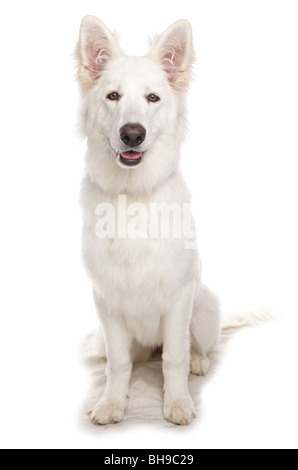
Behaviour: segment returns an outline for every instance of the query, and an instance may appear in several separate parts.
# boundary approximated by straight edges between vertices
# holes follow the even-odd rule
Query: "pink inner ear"
[[[178,72],[181,71],[181,67],[183,63],[185,57],[186,49],[186,40],[184,32],[175,31],[168,39],[163,48],[161,57],[163,66],[168,76],[169,82],[174,82]]]
[[[94,28],[89,31],[86,42],[85,51],[88,64],[87,68],[92,76],[93,80],[100,78],[105,68],[107,62],[111,57],[111,52],[109,47],[109,43],[107,38],[102,31],[98,28]]]

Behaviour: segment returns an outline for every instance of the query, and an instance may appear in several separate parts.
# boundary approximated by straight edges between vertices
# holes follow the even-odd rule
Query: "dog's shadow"
[[[90,416],[91,412],[103,394],[106,381],[106,360],[89,353],[85,345],[81,354],[85,365],[91,373],[91,383],[89,391],[80,411],[80,425],[90,432],[106,432],[112,429],[117,429],[138,424],[146,424],[150,423],[162,427],[172,427],[176,429],[189,428],[184,426],[177,426],[166,421],[163,417],[163,383],[162,362],[159,356],[147,362],[134,365],[131,379],[129,397],[126,412],[123,421],[117,424],[95,426],[91,423]],[[189,376],[189,389],[194,402],[197,418],[192,422],[192,426],[199,421],[200,413],[202,404],[201,397],[201,393],[205,384],[212,379],[220,366],[222,357],[229,340],[234,333],[233,329],[222,333],[218,347],[210,356],[211,367],[206,377],[201,377],[191,374]]]

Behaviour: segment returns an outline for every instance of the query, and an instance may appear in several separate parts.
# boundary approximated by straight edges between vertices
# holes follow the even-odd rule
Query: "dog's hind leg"
[[[206,286],[203,286],[194,303],[193,315],[192,317],[190,330],[191,332],[191,372],[197,375],[204,376],[208,371],[210,365],[208,355],[215,346],[218,340],[220,329],[220,311],[219,302],[214,293],[209,290]]]

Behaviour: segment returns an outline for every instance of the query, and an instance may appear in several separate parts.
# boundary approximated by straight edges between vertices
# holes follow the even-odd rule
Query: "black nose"
[[[124,144],[130,147],[131,148],[141,145],[144,141],[146,136],[146,132],[145,128],[141,125],[139,124],[129,123],[121,128],[120,131],[120,137]]]

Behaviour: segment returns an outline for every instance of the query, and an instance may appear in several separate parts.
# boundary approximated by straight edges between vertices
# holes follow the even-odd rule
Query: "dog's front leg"
[[[164,337],[163,352],[164,393],[164,418],[173,423],[182,425],[189,424],[194,416],[194,406],[189,391],[188,380],[190,369],[190,324],[193,306],[194,286],[192,282],[178,292],[173,300],[172,307],[165,317],[163,324],[164,329],[163,332]]]
[[[110,424],[120,422],[123,418],[126,406],[126,402],[128,397],[128,391],[132,368],[130,352],[131,344],[131,338],[120,318],[107,312],[102,301],[95,299],[100,311],[100,316],[103,326],[106,345],[108,366],[107,369],[107,380],[105,390],[103,395],[93,411],[91,417],[93,424]]]

